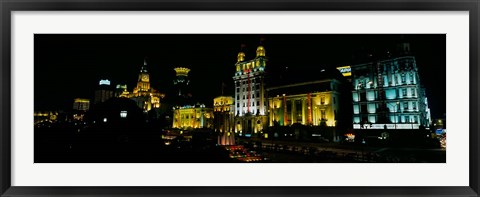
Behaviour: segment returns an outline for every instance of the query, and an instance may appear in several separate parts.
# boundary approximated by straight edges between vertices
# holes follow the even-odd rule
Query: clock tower
[[[145,113],[153,109],[159,109],[160,107],[160,99],[164,97],[164,94],[160,93],[156,90],[152,88],[151,89],[149,74],[147,70],[147,64],[145,58],[144,61],[143,65],[140,70],[136,87],[134,87],[133,92],[134,93],[129,95],[129,97],[135,101],[139,107],[143,109]]]
[[[142,92],[149,92],[150,90],[149,74],[146,68],[147,68],[147,64],[145,59],[144,62],[143,66],[142,66],[140,71],[136,88],[137,92],[141,93]],[[135,94],[135,89],[134,92]]]

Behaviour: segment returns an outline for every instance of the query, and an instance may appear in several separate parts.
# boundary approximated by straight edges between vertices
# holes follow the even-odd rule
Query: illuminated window
[[[121,119],[122,118],[126,118],[127,116],[127,111],[121,111],[120,114]]]
[[[415,89],[416,88],[412,88],[411,91],[412,96],[415,97],[416,96]]]
[[[407,96],[407,90],[406,89],[402,89],[403,95],[404,97]]]

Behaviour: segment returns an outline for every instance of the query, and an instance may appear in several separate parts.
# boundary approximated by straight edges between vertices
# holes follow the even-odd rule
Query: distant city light
[[[107,118],[104,118],[103,121],[106,122],[107,122]]]
[[[121,111],[120,114],[121,119],[122,118],[126,118],[127,116],[127,111]]]
[[[107,79],[103,80],[103,79],[99,81],[99,85],[110,85],[110,81]]]

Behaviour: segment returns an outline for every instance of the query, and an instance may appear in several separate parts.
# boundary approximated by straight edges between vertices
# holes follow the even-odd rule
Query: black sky
[[[187,67],[191,69],[190,78],[194,97],[200,102],[211,106],[214,97],[221,95],[221,82],[226,84],[225,95],[233,95],[233,76],[235,68],[236,57],[243,43],[247,59],[254,58],[256,48],[262,40],[268,58],[267,71],[281,70],[286,67],[305,68],[333,68],[337,66],[361,63],[360,57],[370,53],[380,56],[395,49],[395,45],[402,41],[409,41],[412,52],[416,59],[422,83],[426,89],[433,118],[443,117],[446,109],[446,35],[344,35],[306,34],[284,35],[277,34],[257,35],[248,35],[212,34],[207,35],[191,34],[167,35],[163,34],[151,35],[92,34],[94,35],[56,34],[36,34],[34,42],[34,97],[35,110],[64,110],[72,108],[73,98],[93,98],[94,90],[100,79],[110,79],[113,85],[126,83],[130,92],[135,85],[144,57],[147,57],[152,87],[164,92],[170,92],[174,75],[173,67]]]

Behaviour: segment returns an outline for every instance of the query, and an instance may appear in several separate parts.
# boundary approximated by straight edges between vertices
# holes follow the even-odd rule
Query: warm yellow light
[[[264,57],[265,55],[265,50],[263,46],[258,46],[256,52],[256,56],[259,57]]]
[[[182,67],[176,67],[178,68],[174,68],[175,72],[176,72],[176,76],[188,76],[188,74],[190,70],[190,69]]]
[[[91,101],[89,99],[77,98],[73,100],[75,101],[73,102],[78,103],[88,103]]]
[[[342,67],[337,67],[337,69],[341,72],[343,76],[351,76],[351,67],[349,66],[340,66]]]
[[[244,61],[245,57],[245,53],[241,52],[239,52],[237,56],[237,62],[241,62]]]

